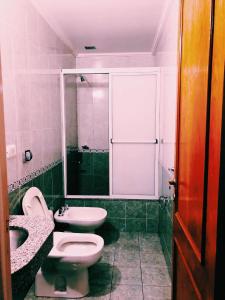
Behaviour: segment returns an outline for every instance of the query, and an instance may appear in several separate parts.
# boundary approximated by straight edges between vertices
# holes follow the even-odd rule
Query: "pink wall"
[[[177,96],[177,53],[178,31],[179,9],[179,1],[176,0],[171,1],[172,5],[164,25],[164,29],[159,41],[155,58],[155,64],[161,67],[161,87],[160,124],[160,129],[161,141],[164,141],[160,145],[160,168],[161,194],[165,196],[173,196],[173,190],[169,190],[168,181],[173,175],[169,172],[168,168],[174,167],[175,151],[176,118]]]
[[[119,68],[140,67],[151,67],[155,65],[155,58],[149,53],[130,53],[126,54],[120,53],[114,53],[116,54],[88,55],[78,55],[76,58],[76,67],[79,68]]]
[[[80,149],[86,144],[90,149],[101,150],[109,150],[109,137],[108,133],[109,123],[109,84],[108,75],[104,74],[86,74],[85,77],[86,81],[81,82],[78,76],[77,81],[77,106],[78,116],[77,120],[78,140],[78,145]]]
[[[18,1],[14,0],[9,0],[5,1],[1,1],[0,14],[0,26],[1,52],[3,79],[3,89],[5,118],[6,140],[6,144],[15,144],[17,149],[16,156],[7,160],[8,172],[8,183],[10,184],[34,171],[39,169],[61,158],[60,110],[60,97],[58,69],[74,67],[74,58],[71,53],[70,49],[67,48],[49,26],[31,5],[30,1],[22,0]],[[34,157],[31,162],[24,164],[22,161],[22,154],[25,149],[31,149]]]
[[[178,40],[179,8],[179,0],[173,0],[171,5],[169,9],[169,13],[165,21],[161,37],[157,46],[157,49],[155,57],[155,65],[158,66],[175,66],[177,63],[177,44]]]
[[[65,125],[66,143],[67,147],[73,147],[73,148],[78,146],[78,142],[77,123],[77,93],[76,80],[76,76],[74,75],[68,75],[64,76],[64,94],[65,116]]]
[[[109,99],[108,92],[108,75],[88,75],[87,78],[90,82],[91,86],[84,83],[78,85],[77,95],[78,105],[78,133],[79,147],[86,144],[92,149],[103,149],[105,150],[109,148],[108,141],[108,124],[109,120],[108,115],[108,103]],[[90,55],[78,55],[76,58],[76,68],[111,68],[148,67],[154,66],[154,57],[150,54],[140,53],[136,53],[123,54],[116,53],[114,54]]]
[[[168,170],[174,167],[175,152],[176,134],[176,118],[177,96],[177,71],[176,67],[161,67],[161,84],[160,107],[160,156],[159,160],[160,170],[160,178],[159,182],[161,182],[161,195],[168,196],[173,196],[173,190],[169,190],[168,180],[174,175]]]

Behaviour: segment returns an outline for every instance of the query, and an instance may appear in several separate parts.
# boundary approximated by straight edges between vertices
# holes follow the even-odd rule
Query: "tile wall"
[[[29,188],[33,186],[39,188],[42,192],[46,201],[48,208],[55,211],[64,204],[63,192],[62,175],[62,163],[58,162],[52,167],[45,171],[41,174],[33,178],[13,191],[9,193],[9,206],[11,215],[19,214],[23,214],[22,209],[22,200],[25,193]]]
[[[64,96],[65,118],[65,136],[66,146],[76,148],[78,145],[78,140],[77,119],[77,92],[76,79],[75,75],[64,75]]]
[[[124,53],[119,53],[114,54],[91,54],[87,55],[83,54],[79,55],[76,56],[76,64],[77,68],[125,68],[146,67],[154,67],[155,65],[155,56],[154,56],[150,53],[128,53],[130,54]]]
[[[16,156],[7,160],[8,178],[8,184],[11,184],[46,166],[60,159],[61,155],[60,111],[59,69],[74,67],[74,58],[71,51],[59,38],[41,16],[37,12],[32,5],[30,1],[22,0],[9,0],[0,2],[0,27],[1,53],[3,84],[4,108],[5,120],[6,144],[14,144],[16,147]],[[23,154],[25,149],[30,149],[33,154],[33,159],[27,163],[23,163]]]
[[[177,104],[176,98],[177,88],[177,73],[175,67],[162,67],[161,70],[160,83],[161,87],[160,100],[160,140],[159,171],[160,195],[162,196],[169,197],[173,196],[173,190],[170,190],[168,182],[174,175],[171,169],[174,169],[175,163],[175,156],[176,134],[176,108]]]
[[[165,21],[164,28],[164,29],[159,40],[155,57],[155,64],[158,66],[176,66],[177,64],[177,51],[178,49],[177,44],[178,40],[179,20],[179,9],[180,1],[178,0],[173,0],[170,4],[170,8],[169,13]]]
[[[162,247],[166,262],[170,274],[172,277],[172,247],[173,227],[173,210],[174,202],[172,198],[168,198],[165,200],[160,200],[159,211],[159,234]]]
[[[107,74],[84,74],[85,81],[81,82],[79,77],[77,78],[77,82],[76,86],[77,90],[77,123],[78,145],[79,149],[82,149],[82,146],[88,146],[89,149],[104,150],[109,149],[109,82]]]
[[[113,199],[115,200],[108,199],[104,200],[100,199],[99,200],[91,199],[80,200],[72,199],[66,199],[66,203],[70,206],[89,206],[102,207],[106,209],[108,213],[107,220],[105,224],[106,228],[109,232],[115,229],[122,232],[145,232],[158,233],[159,215],[159,202],[154,200],[133,200],[129,199],[127,200],[123,199],[121,200]]]
[[[176,132],[176,117],[177,95],[177,52],[179,12],[179,0],[174,0],[171,4],[170,11],[165,24],[165,29],[158,43],[155,61],[156,65],[161,67],[161,93],[160,116],[161,121],[160,126],[161,143],[160,146],[160,157],[159,161],[160,165],[161,195],[167,198],[160,200],[159,217],[159,232],[161,244],[170,275],[172,276],[172,247],[173,225],[172,221],[173,219],[173,195],[174,191],[169,189],[168,180],[174,176],[173,172],[170,172],[169,169],[174,167],[175,154]]]
[[[109,149],[109,138],[108,134],[109,130],[108,128],[109,124],[109,82],[108,75],[102,74],[98,75],[85,75],[89,83],[85,82],[77,84],[78,121],[78,145],[80,149],[82,145],[86,145],[91,149],[99,149],[104,150]],[[125,67],[149,67],[154,66],[154,56],[150,54],[137,54],[133,53],[129,54],[103,54],[83,55],[81,54],[76,56],[76,68],[114,68]]]
[[[109,195],[109,152],[101,151],[92,151],[87,150],[83,151],[72,151],[68,153],[67,158],[67,189],[68,195]]]

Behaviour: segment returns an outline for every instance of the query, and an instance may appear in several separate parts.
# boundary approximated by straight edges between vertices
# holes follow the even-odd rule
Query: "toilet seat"
[[[49,211],[47,206],[43,195],[39,189],[35,187],[31,187],[25,194],[22,203],[22,208],[25,215],[38,216],[45,216],[43,217],[49,218],[51,217],[51,213]]]
[[[83,262],[88,256],[90,260],[91,258],[97,255],[102,251],[104,244],[104,240],[99,236],[95,234],[81,233],[59,232],[54,232],[53,239],[53,247],[49,254],[48,253],[48,257],[53,258],[61,258],[61,261],[73,262]]]

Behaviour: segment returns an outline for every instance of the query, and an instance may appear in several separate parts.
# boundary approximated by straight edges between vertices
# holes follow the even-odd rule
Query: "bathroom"
[[[178,271],[182,269],[179,264],[176,245],[178,236],[173,244],[173,227],[174,209],[189,209],[188,205],[174,206],[176,187],[176,168],[182,169],[179,157],[185,161],[188,153],[183,153],[177,145],[177,134],[183,133],[181,125],[177,126],[177,106],[180,114],[187,112],[177,100],[181,96],[179,80],[182,72],[180,59],[180,11],[184,10],[184,22],[188,21],[188,8],[177,0],[134,0],[130,1],[76,0],[7,0],[0,3],[0,49],[3,106],[0,110],[0,118],[4,126],[0,131],[4,141],[0,152],[5,158],[5,166],[3,170],[4,199],[9,201],[0,201],[1,229],[7,223],[7,232],[0,244],[4,246],[0,256],[4,256],[3,270],[7,270],[0,283],[4,288],[3,299],[86,299],[181,300],[194,298],[175,296],[176,284],[179,280]],[[99,252],[91,263],[86,261],[85,267],[70,270],[68,266],[70,257],[59,262],[59,253],[56,245],[62,238],[81,239],[77,242],[66,242],[74,254],[80,246],[81,252],[88,253],[91,242],[96,244]],[[208,177],[202,171],[199,181],[203,176],[205,183]],[[209,160],[208,153],[205,149],[203,159]],[[212,46],[206,44],[205,48],[212,52]],[[195,152],[200,164],[202,159]],[[190,232],[195,236],[195,231],[190,228]],[[200,245],[197,240],[194,250]],[[193,213],[192,221],[197,222]],[[202,140],[198,141],[200,150]],[[208,125],[205,132],[209,134]],[[203,116],[205,111],[202,105]]]

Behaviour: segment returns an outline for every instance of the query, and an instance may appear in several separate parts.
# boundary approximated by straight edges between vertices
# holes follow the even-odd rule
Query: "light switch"
[[[12,158],[16,156],[16,145],[14,144],[10,144],[12,145],[7,145],[6,148],[6,155],[7,159],[8,159]]]

